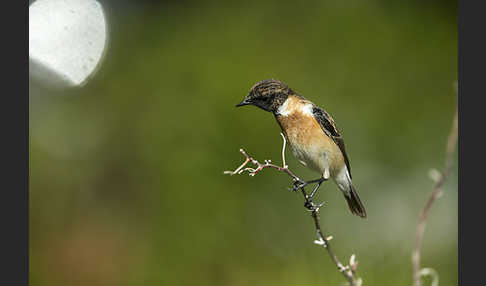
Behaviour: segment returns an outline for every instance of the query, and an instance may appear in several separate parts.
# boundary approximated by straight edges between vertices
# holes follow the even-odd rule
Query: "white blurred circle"
[[[37,0],[29,6],[29,71],[30,75],[45,84],[63,87],[84,85],[89,78],[93,76],[102,60],[106,46],[107,38],[107,29],[105,17],[102,7],[97,1],[91,0]]]

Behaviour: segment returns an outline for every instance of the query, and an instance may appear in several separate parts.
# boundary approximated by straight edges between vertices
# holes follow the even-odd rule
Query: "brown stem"
[[[311,213],[318,236],[319,240],[317,241],[322,241],[321,245],[326,249],[329,255],[338,269],[348,281],[352,286],[357,286],[361,285],[361,279],[356,278],[351,267],[343,265],[338,258],[334,253],[331,248],[329,241],[330,239],[326,238],[321,228],[320,223],[319,217],[318,215],[319,207],[315,207],[311,209]],[[305,188],[300,188],[301,192],[303,195],[306,205],[310,205],[313,206],[314,204],[304,189]]]
[[[412,251],[413,278],[414,282],[414,286],[421,286],[420,260],[421,256],[420,251],[424,233],[426,221],[428,217],[429,210],[433,204],[440,195],[442,191],[441,188],[449,176],[452,166],[454,150],[457,142],[458,130],[458,112],[456,107],[456,110],[446,146],[445,163],[444,169],[440,175],[426,203],[419,216],[419,220],[417,226],[414,247]]]
[[[304,198],[306,208],[310,210],[314,223],[318,237],[315,243],[324,247],[327,251],[332,260],[337,267],[338,271],[344,276],[351,286],[362,286],[362,279],[356,276],[356,272],[357,264],[354,260],[354,254],[350,262],[351,265],[344,266],[332,250],[329,242],[332,237],[326,237],[320,225],[318,213],[320,206],[315,204],[305,190],[303,186],[300,190]],[[247,154],[242,148],[240,152],[244,155],[246,159],[243,164],[233,171],[225,171],[224,174],[234,175],[237,174],[241,174],[246,171],[251,176],[255,175],[265,168],[272,168],[285,173],[291,177],[294,182],[301,181],[288,167],[285,162],[285,154],[286,140],[283,134],[281,134],[283,138],[282,159],[283,166],[280,166],[273,164],[268,160],[263,164]],[[256,166],[256,168],[245,167],[250,162]]]

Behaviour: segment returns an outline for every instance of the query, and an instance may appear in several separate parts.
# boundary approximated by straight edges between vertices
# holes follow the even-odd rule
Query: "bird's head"
[[[251,89],[248,94],[242,102],[236,105],[236,107],[247,105],[253,105],[258,107],[266,111],[275,113],[278,109],[285,101],[289,95],[296,94],[288,86],[278,80],[271,79],[269,80],[264,80],[255,84]]]

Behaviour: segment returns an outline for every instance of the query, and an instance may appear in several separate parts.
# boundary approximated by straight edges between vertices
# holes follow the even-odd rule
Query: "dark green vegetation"
[[[368,219],[364,220],[350,214],[340,193],[333,183],[324,183],[318,196],[328,204],[320,211],[324,232],[334,236],[333,249],[344,262],[355,252],[359,261],[359,272],[366,285],[412,285],[410,257],[417,218],[434,183],[428,177],[429,168],[442,168],[445,145],[456,103],[453,82],[457,80],[457,27],[456,7],[437,2],[344,1],[284,4],[275,2],[230,5],[224,3],[151,5],[122,14],[110,14],[110,44],[106,59],[98,74],[82,90],[50,91],[31,85],[30,126],[30,261],[32,285],[340,285],[344,280],[323,250],[311,243],[315,238],[312,221],[299,194],[286,190],[290,185],[289,177],[268,169],[255,177],[222,175],[223,171],[236,168],[242,161],[240,146],[260,160],[267,159],[280,163],[281,139],[278,126],[272,116],[255,108],[235,108],[255,82],[268,78],[277,78],[330,112],[343,134],[353,171],[353,181],[367,209]],[[440,200],[432,209],[425,234],[422,266],[435,268],[440,274],[441,286],[457,285],[457,170],[456,166]],[[289,153],[288,163],[296,173],[306,179],[315,178],[314,174],[299,165]]]

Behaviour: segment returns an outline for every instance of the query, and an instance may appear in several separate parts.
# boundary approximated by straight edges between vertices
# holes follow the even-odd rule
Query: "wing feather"
[[[334,141],[341,151],[350,176],[352,178],[351,174],[351,170],[349,160],[347,155],[345,149],[344,141],[338,129],[337,128],[333,119],[326,111],[322,109],[317,106],[313,105],[312,111],[314,116],[320,125],[322,129],[326,134],[328,136]]]

